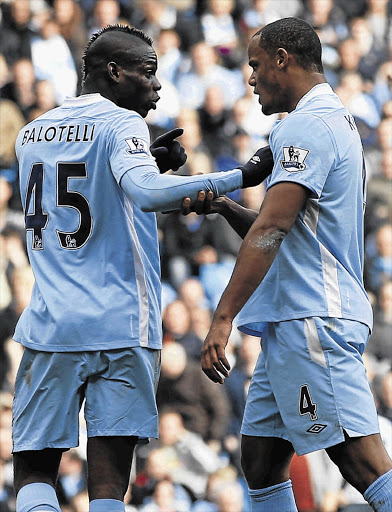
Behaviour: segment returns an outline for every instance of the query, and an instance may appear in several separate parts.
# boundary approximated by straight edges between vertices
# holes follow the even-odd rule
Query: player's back
[[[27,244],[31,263],[36,280],[31,303],[22,316],[16,330],[15,339],[27,346],[44,350],[95,350],[139,345],[160,346],[160,295],[159,260],[155,214],[142,212],[125,197],[112,172],[109,154],[111,150],[111,136],[119,122],[140,122],[140,116],[134,112],[126,111],[98,95],[89,95],[65,101],[63,105],[41,116],[25,127],[18,136],[16,147],[20,170],[20,187],[26,215]]]

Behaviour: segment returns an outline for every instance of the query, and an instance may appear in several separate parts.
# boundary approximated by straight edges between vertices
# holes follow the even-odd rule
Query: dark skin
[[[221,384],[229,377],[230,367],[225,351],[232,328],[233,319],[242,308],[265,276],[278,253],[281,241],[290,230],[309,196],[308,189],[296,183],[282,182],[270,188],[267,192],[259,213],[249,210],[224,197],[214,199],[212,193],[200,192],[197,202],[192,206],[189,198],[184,199],[182,213],[187,214],[190,210],[199,213],[221,213],[244,240],[230,281],[220,300],[202,349],[202,370],[214,382]],[[251,39],[248,49],[249,63],[252,69],[249,84],[253,87],[265,114],[293,111],[300,99],[316,85],[327,81],[323,74],[305,69],[297,63],[296,57],[280,47],[271,56],[258,45],[258,35]],[[340,470],[345,479],[362,493],[381,475],[392,469],[392,462],[385,450],[379,434],[349,439],[347,435],[343,443],[327,449],[327,453]],[[250,489],[260,489],[288,481],[289,469],[294,450],[291,442],[278,438],[243,436],[242,437],[242,467]]]
[[[92,64],[92,71],[87,75],[81,94],[99,93],[119,106],[137,112],[144,118],[150,109],[155,109],[161,85],[155,75],[157,68],[157,57],[152,47],[137,37],[122,33],[104,34],[96,43],[102,47]],[[101,499],[114,499],[122,501],[128,488],[132,457],[137,438],[133,436],[89,437],[87,446],[88,462],[88,490],[90,500]],[[14,483],[16,494],[25,485],[36,482],[43,482],[55,487],[63,449],[49,449],[14,453]],[[172,152],[174,139],[183,133],[181,129],[175,129],[166,136],[160,137],[158,147],[166,146]],[[109,45],[112,53],[118,56],[121,63],[111,59],[105,61],[105,44]]]

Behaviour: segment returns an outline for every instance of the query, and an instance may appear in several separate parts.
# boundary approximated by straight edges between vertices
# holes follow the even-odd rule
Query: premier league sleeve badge
[[[310,150],[308,150],[290,145],[292,146],[283,147],[283,160],[280,161],[281,167],[288,172],[295,172],[304,171],[306,168],[305,160]]]

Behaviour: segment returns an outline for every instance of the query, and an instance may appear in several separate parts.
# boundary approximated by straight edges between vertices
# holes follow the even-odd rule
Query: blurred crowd
[[[182,174],[228,170],[248,160],[254,151],[268,142],[268,135],[278,116],[264,117],[247,81],[250,74],[246,51],[248,39],[263,25],[285,16],[301,16],[317,30],[323,46],[323,61],[328,81],[354,117],[363,140],[368,180],[365,243],[365,283],[374,308],[375,324],[364,358],[380,417],[381,434],[392,456],[392,10],[392,1],[381,0],[0,0],[0,512],[15,512],[15,499],[12,488],[11,419],[13,384],[22,349],[11,338],[16,321],[29,301],[34,279],[26,254],[22,202],[18,190],[18,172],[14,149],[15,136],[25,124],[80,91],[82,50],[92,33],[109,24],[122,23],[136,26],[153,38],[159,61],[158,77],[162,85],[159,107],[146,118],[153,138],[177,125],[185,130],[180,140],[189,155]],[[199,363],[201,345],[209,327],[211,315],[229,279],[241,241],[221,216],[206,216],[171,214],[158,214],[162,260],[164,346],[162,356],[162,374],[157,395],[160,414],[160,439],[137,448],[127,500],[127,512],[249,512],[249,505],[239,458],[239,430],[249,381],[260,350],[260,340],[233,330],[228,351],[233,371],[223,387],[215,385],[202,374]],[[291,474],[299,512],[355,512],[371,510],[358,493],[346,483],[322,451],[293,459]],[[86,512],[89,508],[86,488],[85,429],[81,413],[80,447],[64,453],[57,490],[64,512]],[[230,194],[233,199],[250,208],[259,209],[263,199],[263,185]]]

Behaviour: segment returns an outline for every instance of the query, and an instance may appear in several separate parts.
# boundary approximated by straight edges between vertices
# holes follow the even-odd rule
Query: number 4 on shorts
[[[299,404],[299,411],[301,415],[309,414],[311,420],[317,420],[317,416],[316,412],[317,408],[317,404],[313,402],[309,390],[308,385],[302,385],[300,389]]]

